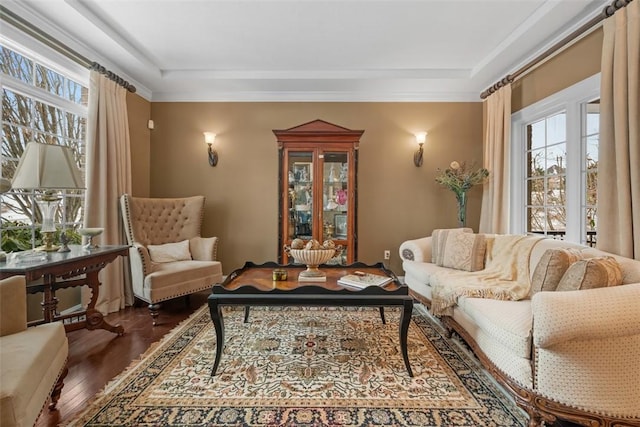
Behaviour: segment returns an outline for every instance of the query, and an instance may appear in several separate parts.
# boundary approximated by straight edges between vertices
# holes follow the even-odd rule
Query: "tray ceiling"
[[[88,58],[97,61],[136,85],[141,96],[156,101],[478,101],[480,92],[601,11],[608,2],[599,0],[427,0],[420,1],[322,0],[126,0],[24,0],[3,2],[4,6],[27,19]]]

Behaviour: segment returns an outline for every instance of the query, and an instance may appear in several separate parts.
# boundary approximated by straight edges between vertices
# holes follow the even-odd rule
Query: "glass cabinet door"
[[[322,167],[322,218],[323,222],[322,233],[322,241],[329,239],[333,240],[338,245],[342,245],[344,249],[341,255],[335,259],[331,260],[332,263],[345,264],[348,258],[348,237],[351,231],[348,211],[350,207],[349,168],[349,152],[324,152],[322,156],[323,160]]]
[[[313,151],[307,152],[289,152],[287,168],[286,174],[288,183],[288,229],[287,233],[289,242],[297,237],[306,240],[313,238],[314,224],[314,213],[313,196],[314,192],[313,183],[314,164],[313,163]]]

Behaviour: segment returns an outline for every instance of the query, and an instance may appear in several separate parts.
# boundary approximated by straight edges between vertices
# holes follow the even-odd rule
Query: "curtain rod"
[[[517,70],[497,82],[481,93],[480,98],[484,99],[502,87],[513,82],[519,77],[546,59],[550,57],[555,53],[605,19],[613,15],[619,9],[626,6],[634,0],[613,0],[610,4],[604,7],[600,14],[590,20],[547,50]]]
[[[33,38],[84,67],[97,71],[104,75],[111,80],[122,86],[130,92],[135,93],[137,88],[131,84],[116,74],[108,70],[96,62],[90,60],[35,26],[31,23],[14,13],[0,4],[0,19],[7,22]]]

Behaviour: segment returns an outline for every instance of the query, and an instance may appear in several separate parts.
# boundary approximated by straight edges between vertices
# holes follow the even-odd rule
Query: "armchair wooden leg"
[[[159,314],[159,310],[161,305],[156,303],[157,304],[149,304],[148,309],[149,307],[150,314],[152,318],[153,326],[157,326],[157,319]]]
[[[61,394],[62,389],[64,385],[64,379],[68,373],[68,368],[66,363],[64,369],[59,377],[51,393],[51,400],[48,409],[52,411],[56,409],[56,406]]]

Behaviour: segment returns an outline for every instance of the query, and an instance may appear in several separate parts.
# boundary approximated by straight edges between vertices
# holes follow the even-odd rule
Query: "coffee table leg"
[[[413,304],[413,300],[405,300],[403,306],[403,310],[401,314],[400,323],[400,343],[402,354],[406,368],[408,372],[410,377],[413,377],[413,373],[410,364],[408,356],[407,339],[408,331],[411,319]]]
[[[251,307],[247,305],[244,309],[244,323],[247,323],[249,318],[250,308]]]
[[[386,321],[384,311],[384,307],[380,306],[379,309],[381,320],[383,324],[386,324]]]
[[[209,306],[211,318],[214,325],[216,336],[216,354],[214,364],[212,369],[211,376],[215,376],[221,358],[224,345],[224,325],[221,307],[216,300],[209,300]]]

